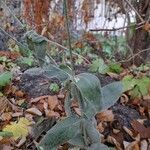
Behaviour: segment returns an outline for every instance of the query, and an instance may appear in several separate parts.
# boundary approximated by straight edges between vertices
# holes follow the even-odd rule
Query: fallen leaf
[[[133,132],[127,128],[128,127],[123,126],[124,131],[132,137],[135,138],[132,136],[134,136]]]
[[[18,117],[23,116],[23,112],[15,112],[17,113],[13,113],[12,116],[13,117]]]
[[[36,103],[42,99],[45,99],[49,97],[49,95],[44,95],[46,96],[41,96],[33,99],[32,98],[30,102],[32,103]]]
[[[28,130],[28,126],[31,125],[31,122],[25,118],[20,118],[18,122],[11,122],[10,125],[6,125],[3,129],[3,131],[12,132],[13,134],[14,139],[16,140],[23,137],[27,137],[28,133],[29,133]]]
[[[119,79],[119,75],[117,73],[107,72],[108,75],[112,78],[118,80]]]
[[[113,110],[106,110],[102,112],[101,112],[96,115],[96,118],[101,121],[111,122],[114,121],[114,115],[112,111]]]
[[[10,105],[8,99],[6,97],[2,96],[1,98],[0,96],[0,113],[3,113],[6,108],[10,107]]]
[[[121,145],[122,144],[117,141],[116,140],[114,137],[110,136],[107,137],[107,142],[108,142],[115,145],[117,148],[117,150],[123,150],[121,146]]]
[[[60,93],[60,94],[57,95],[58,99],[64,99],[65,97],[65,95]]]
[[[140,143],[140,150],[147,150],[148,148],[148,142],[146,140],[142,140]]]
[[[121,104],[125,104],[129,101],[129,97],[125,94],[122,94],[121,98],[120,96],[120,102]]]
[[[3,145],[3,149],[1,150],[13,150],[14,148],[9,145],[5,145],[7,144]]]
[[[22,137],[18,144],[16,145],[15,146],[19,148],[26,142],[26,137]]]
[[[81,116],[81,109],[76,107],[73,108],[77,115]]]
[[[0,118],[1,118],[2,121],[7,121],[11,120],[12,116],[12,112],[5,112],[7,113],[3,113]]]
[[[49,109],[53,110],[58,104],[58,100],[57,96],[49,96],[47,101],[48,103]]]
[[[46,115],[48,117],[54,117],[59,118],[60,116],[61,115],[57,112],[55,112],[51,110],[47,112]]]
[[[145,23],[143,27],[144,30],[149,31],[150,31],[150,23]]]
[[[135,141],[131,143],[124,149],[127,150],[140,150],[140,147],[138,142],[136,141]]]
[[[123,144],[124,136],[122,132],[120,131],[117,133],[112,133],[111,136],[112,137],[117,141],[117,143],[119,143],[121,148],[123,148]],[[117,145],[120,146],[118,144]],[[114,142],[114,144],[115,144],[115,143]]]
[[[22,98],[24,95],[24,93],[20,90],[15,92],[15,96],[18,97]]]
[[[134,119],[131,123],[132,126],[135,131],[139,133],[141,138],[150,138],[150,127],[147,128],[143,125],[137,121],[135,120]]]
[[[113,129],[113,133],[116,134],[117,134],[121,131],[117,129]]]
[[[42,116],[42,115],[41,111],[36,108],[32,107],[34,108],[30,108],[25,111],[27,112],[34,115]]]
[[[5,57],[9,58],[13,60],[17,60],[16,59],[22,56],[21,55],[19,52],[9,51],[0,51],[0,56],[2,57],[3,56],[7,56]]]
[[[58,105],[57,108],[58,110],[63,111],[63,109],[62,105]]]
[[[97,129],[100,133],[104,132],[105,129],[104,128],[102,122],[101,122],[97,125]]]

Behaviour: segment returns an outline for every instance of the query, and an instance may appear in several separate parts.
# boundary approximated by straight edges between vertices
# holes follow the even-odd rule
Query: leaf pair
[[[97,77],[91,74],[87,73],[84,73],[77,75],[71,83],[74,85],[69,87],[72,87],[71,94],[69,94],[68,100],[71,100],[72,96],[75,98],[77,98],[80,105],[82,116],[80,117],[75,116],[73,113],[70,113],[71,116],[59,122],[53,127],[48,132],[42,140],[39,145],[39,149],[41,150],[56,149],[58,145],[68,142],[74,145],[84,148],[89,149],[93,149],[98,150],[102,148],[107,149],[106,146],[102,145],[99,141],[100,137],[98,132],[95,127],[93,123],[93,119],[96,113],[101,111],[101,110],[109,107],[116,102],[116,101],[122,93],[123,92],[122,83],[119,82],[113,83],[102,88],[101,88],[99,80]],[[70,106],[70,103],[65,106],[70,107]],[[70,112],[72,110],[69,108]]]

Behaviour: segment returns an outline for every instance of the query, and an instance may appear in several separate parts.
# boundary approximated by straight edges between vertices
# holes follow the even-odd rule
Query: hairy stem
[[[72,75],[74,76],[75,75],[74,68],[73,56],[71,42],[71,38],[69,26],[69,22],[68,11],[68,7],[67,0],[64,0],[64,12],[66,20],[66,25],[68,37],[68,43],[70,55],[70,59],[72,71]]]

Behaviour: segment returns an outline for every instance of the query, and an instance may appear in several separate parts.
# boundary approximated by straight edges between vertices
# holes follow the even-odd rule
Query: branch
[[[131,7],[132,11],[133,9],[134,11],[137,15],[141,21],[142,22],[144,22],[144,20],[141,16],[133,6],[128,0],[123,0]]]
[[[126,60],[118,61],[121,63],[128,62],[135,58],[137,56],[144,52],[149,51],[150,51],[150,48],[145,49],[139,51],[139,52],[130,57]]]
[[[10,38],[14,40],[15,42],[24,47],[25,46],[14,37],[12,36],[8,33],[0,26],[0,30],[6,35]],[[59,47],[65,50],[65,51],[69,51],[67,50],[69,49],[60,44],[56,42],[50,40],[45,37],[46,41]],[[82,59],[86,61],[84,62],[88,62],[86,63],[90,64],[90,61],[86,59],[86,58],[79,54],[74,52],[72,52],[73,54],[77,56],[82,58]]]
[[[16,16],[15,14],[14,16],[14,12],[11,10],[10,9],[3,0],[2,1],[2,2],[5,7],[9,12],[16,20],[20,25],[21,26],[24,28],[25,27],[22,23]]]
[[[90,29],[90,31],[118,31],[118,30],[126,29],[126,28],[134,27],[135,25],[129,25],[129,26],[120,27],[120,28],[113,28],[113,29]],[[141,26],[142,27],[145,22],[145,21],[142,22],[138,24],[136,26]],[[142,25],[142,26],[141,26]]]

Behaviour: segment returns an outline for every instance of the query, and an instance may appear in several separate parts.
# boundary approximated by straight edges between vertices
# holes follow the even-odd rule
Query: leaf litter
[[[1,114],[0,119],[1,121],[0,126],[1,132],[5,133],[6,136],[0,136],[0,142],[3,146],[3,150],[7,149],[20,148],[25,149],[25,145],[27,145],[27,149],[35,149],[37,144],[44,135],[58,120],[62,120],[66,115],[64,108],[64,102],[66,94],[65,92],[61,91],[55,94],[48,90],[51,83],[60,83],[55,79],[50,79],[44,76],[38,75],[35,79],[32,74],[30,77],[20,73],[17,74],[18,80],[14,79],[10,82],[10,76],[7,75],[5,82],[1,82],[2,88],[4,83],[8,85],[3,88],[0,100],[0,104]],[[122,150],[127,149],[135,149],[133,150],[142,149],[148,149],[150,142],[148,139],[150,138],[150,120],[150,103],[149,105],[150,97],[150,81],[146,74],[138,75],[134,76],[130,70],[124,69],[120,74],[112,73],[111,72],[106,75],[106,79],[110,77],[112,81],[115,80],[122,80],[125,85],[125,91],[116,103],[111,107],[96,115],[97,125],[97,129],[103,136],[101,140],[104,143],[108,145],[114,146],[118,149]],[[81,114],[78,104],[74,101],[72,104],[72,108],[79,117]],[[97,76],[103,80],[105,80],[105,76]],[[5,73],[5,66],[2,71]],[[28,85],[30,82],[30,86]]]

